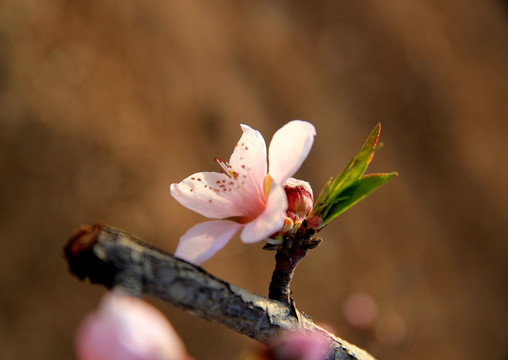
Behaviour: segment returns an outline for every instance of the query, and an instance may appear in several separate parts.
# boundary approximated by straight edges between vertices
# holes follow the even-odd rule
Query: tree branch
[[[235,331],[267,344],[282,330],[297,330],[318,332],[326,336],[333,349],[326,359],[363,360],[374,360],[368,353],[326,331],[313,323],[311,319],[290,305],[251,293],[216,277],[202,269],[177,258],[122,231],[102,224],[98,224],[91,226],[84,226],[70,239],[64,250],[71,272],[82,280],[88,277],[92,283],[102,284],[109,288],[120,286],[133,295],[138,296],[147,294],[168,302],[198,317],[221,324]]]

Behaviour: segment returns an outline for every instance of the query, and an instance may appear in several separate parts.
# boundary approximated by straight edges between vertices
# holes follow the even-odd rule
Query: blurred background
[[[169,194],[169,185],[197,171],[218,170],[214,157],[228,158],[241,133],[240,122],[262,131],[268,144],[273,132],[293,118],[313,122],[318,132],[314,147],[297,177],[310,181],[316,194],[329,177],[338,175],[378,121],[382,123],[382,147],[368,171],[397,171],[401,175],[329,225],[321,234],[325,241],[299,265],[292,289],[297,306],[316,321],[331,325],[338,335],[383,359],[508,359],[508,246],[506,232],[508,209],[506,149],[508,134],[508,9],[506,1],[492,0],[238,1],[221,1],[4,0],[0,2],[0,217],[2,248],[0,255],[0,359],[73,359],[73,334],[85,314],[95,308],[106,290],[70,276],[61,248],[79,225],[99,221],[124,229],[168,251],[174,252],[179,236],[203,218],[180,206]],[[169,317],[195,359],[238,359],[259,345],[249,338],[191,316],[161,302],[150,300]],[[207,271],[259,294],[267,295],[275,254],[261,250],[262,244],[244,245],[237,238],[203,266]]]

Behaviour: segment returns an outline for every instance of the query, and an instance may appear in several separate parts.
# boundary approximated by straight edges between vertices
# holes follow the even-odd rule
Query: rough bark
[[[214,276],[202,269],[177,258],[122,231],[102,224],[97,224],[92,226],[84,226],[70,239],[64,250],[72,273],[81,279],[89,278],[92,283],[102,284],[109,288],[116,286],[120,286],[133,295],[140,296],[144,294],[150,295],[170,303],[198,317],[222,324],[231,329],[266,344],[281,330],[298,330],[319,332],[326,336],[333,349],[326,359],[374,360],[368,353],[326,331],[313,323],[311,319],[290,305],[258,295],[253,294]]]

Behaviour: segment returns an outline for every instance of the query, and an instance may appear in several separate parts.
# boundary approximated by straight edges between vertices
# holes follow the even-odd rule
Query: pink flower
[[[190,360],[180,339],[166,318],[156,309],[144,301],[116,292],[111,292],[103,298],[98,310],[88,315],[78,329],[76,336],[76,352],[78,360]]]
[[[206,217],[219,220],[203,222],[189,229],[181,238],[174,256],[178,257],[198,265],[207,260],[223,247],[237,231],[242,230],[240,237],[244,243],[251,243],[260,241],[279,231],[284,224],[288,204],[282,184],[297,171],[310,151],[316,131],[312,124],[299,120],[294,120],[285,125],[275,133],[269,147],[267,165],[267,154],[265,142],[261,134],[248,126],[241,125],[243,133],[234,150],[229,161],[217,160],[223,169],[223,173],[211,172],[202,172],[191,175],[177,184],[171,184],[171,195],[184,206]]]

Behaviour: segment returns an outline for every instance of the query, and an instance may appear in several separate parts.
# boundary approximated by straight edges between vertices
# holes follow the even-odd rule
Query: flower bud
[[[308,183],[304,181],[292,178],[290,178],[284,182],[283,186],[286,193],[288,205],[287,212],[287,216],[293,220],[293,222],[303,221],[312,210],[314,202],[312,189]]]

